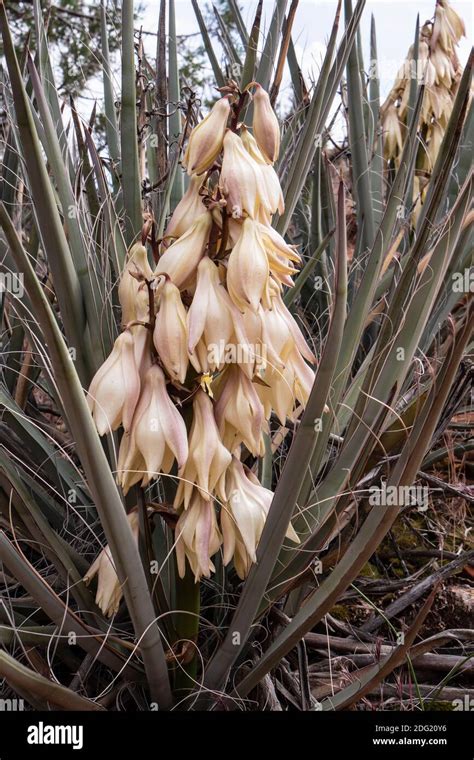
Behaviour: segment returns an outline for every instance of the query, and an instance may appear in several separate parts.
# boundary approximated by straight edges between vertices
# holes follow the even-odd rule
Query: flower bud
[[[181,299],[179,290],[170,280],[166,280],[161,291],[158,314],[157,312],[153,338],[155,347],[163,364],[172,380],[181,384],[185,382],[188,364],[186,315],[186,311]]]
[[[208,242],[212,218],[211,213],[205,212],[199,216],[191,227],[174,243],[164,253],[159,260],[155,270],[155,275],[167,274],[176,287],[183,289],[190,283]]]
[[[191,132],[183,161],[183,165],[187,168],[188,174],[200,174],[211,167],[221,151],[230,110],[229,98],[225,97],[216,102],[210,112]]]
[[[130,331],[125,331],[117,339],[110,355],[94,376],[90,385],[87,399],[99,436],[116,429],[122,424],[126,432],[129,430],[140,391],[140,380],[136,364],[134,352],[134,340]]]
[[[186,557],[197,582],[203,576],[208,578],[215,569],[211,559],[219,549],[222,542],[221,536],[217,525],[216,514],[212,501],[206,501],[200,495],[196,490],[188,509],[181,513],[175,528],[176,544],[176,557],[179,576],[184,578],[186,570]]]
[[[265,200],[262,204],[263,218],[265,221],[265,212],[273,216],[278,210],[279,214],[283,214],[285,207],[283,196],[278,176],[272,166],[268,165],[263,165],[258,168],[262,177],[265,190]]]
[[[253,130],[255,138],[268,163],[272,164],[277,160],[280,147],[280,130],[278,120],[271,105],[268,93],[262,88],[260,84],[255,83],[255,91],[253,97]]]
[[[95,601],[104,615],[110,617],[118,612],[119,606],[123,593],[113,562],[108,544],[107,544],[92,564],[84,578],[85,585],[88,585],[93,578],[98,574],[98,583]],[[138,546],[139,527],[138,514],[135,510],[126,515],[134,538]]]

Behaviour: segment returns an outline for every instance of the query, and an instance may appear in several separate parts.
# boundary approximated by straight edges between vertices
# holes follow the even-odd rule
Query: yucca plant
[[[2,278],[9,287],[2,300],[0,531],[0,677],[35,709],[113,710],[118,696],[127,709],[283,709],[341,709],[359,702],[410,657],[430,650],[430,641],[415,641],[434,598],[426,600],[405,632],[390,622],[397,610],[381,609],[354,584],[398,519],[418,506],[402,499],[430,463],[449,454],[442,440],[448,422],[467,404],[473,370],[467,355],[472,344],[473,298],[469,287],[472,115],[469,92],[472,59],[458,78],[419,214],[412,216],[417,160],[423,129],[419,121],[431,83],[411,78],[397,161],[384,165],[384,134],[376,68],[365,78],[359,28],[365,2],[344,2],[345,25],[338,45],[340,2],[317,83],[309,89],[297,64],[291,33],[298,2],[276,1],[266,37],[261,37],[262,1],[257,2],[254,24],[247,30],[236,1],[228,4],[239,39],[234,41],[220,18],[220,50],[213,45],[198,3],[191,0],[219,94],[208,115],[178,69],[175,1],[161,2],[156,60],[150,61],[134,28],[133,0],[122,0],[121,93],[114,93],[105,1],[100,4],[106,150],[97,150],[94,112],[87,123],[75,103],[59,99],[40,1],[34,0],[35,28],[29,51],[15,50],[4,5],[0,2],[0,22],[6,67],[1,83],[5,111],[0,215]],[[388,622],[385,653],[378,661],[311,693],[306,645],[351,587]],[[336,165],[328,146],[332,108],[345,78],[350,156]],[[291,74],[294,102],[286,115],[277,106],[285,63]],[[355,234],[347,240],[348,198],[355,208]],[[473,449],[465,436],[455,444],[458,457]],[[372,64],[376,61],[375,23],[370,37]],[[462,538],[462,563],[470,559]]]

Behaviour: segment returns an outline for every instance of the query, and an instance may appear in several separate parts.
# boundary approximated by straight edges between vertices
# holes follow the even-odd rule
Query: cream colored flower
[[[153,336],[155,346],[161,360],[172,380],[181,384],[185,381],[189,359],[187,349],[187,342],[186,311],[181,299],[179,290],[171,281],[166,280],[160,292],[159,309],[157,314]]]
[[[161,472],[169,473],[176,458],[179,472],[184,466],[188,456],[188,440],[184,420],[169,397],[163,372],[158,365],[153,365],[146,374],[142,391],[133,420],[129,436],[123,436],[119,453],[119,463],[118,478],[120,483],[127,486],[141,471],[135,466],[143,462],[145,466],[142,481],[144,486]]]
[[[465,27],[463,21],[446,0],[437,0],[435,12],[435,19],[430,43],[432,50],[439,44],[447,53],[453,53],[455,45],[465,33]]]
[[[314,372],[305,361],[295,346],[291,351],[282,370],[277,369],[271,372],[267,371],[264,376],[265,385],[255,384],[256,391],[264,407],[265,416],[268,417],[273,410],[283,426],[287,419],[293,419],[297,401],[305,407],[314,382]]]
[[[125,331],[116,340],[111,354],[97,372],[91,382],[87,399],[99,435],[115,430],[122,424],[125,430],[129,430],[140,391],[140,379],[137,368],[135,358],[133,337],[130,331]]]
[[[188,341],[188,349],[191,363],[198,372],[213,372],[222,368],[226,360],[226,355],[230,346],[238,344],[243,348],[246,342],[242,318],[240,313],[233,303],[219,275],[219,268],[209,257],[204,257],[198,267],[197,284],[192,303],[187,313]]]
[[[121,439],[117,463],[116,480],[117,483],[122,489],[125,496],[132,486],[146,478],[147,473],[147,469],[145,461],[141,453],[135,444],[135,440],[130,433],[124,433]]]
[[[262,88],[260,84],[255,83],[255,91],[253,95],[253,104],[254,108],[253,117],[253,132],[260,149],[268,162],[272,164],[277,160],[280,147],[280,130],[278,120],[271,105],[268,93]]]
[[[250,379],[257,377],[261,380],[265,375],[265,371],[269,368],[282,370],[284,366],[284,362],[273,344],[273,338],[267,328],[266,319],[267,310],[260,306],[255,313],[249,309],[242,314],[246,334],[249,345],[252,347],[255,361],[251,367],[252,373],[247,372],[247,367],[240,365],[241,368]]]
[[[280,291],[274,287],[272,295],[271,305],[288,327],[287,328],[293,339],[296,347],[303,357],[313,364],[316,362],[316,357],[308,345],[301,330],[293,316],[283,302]]]
[[[208,395],[201,389],[196,392],[193,403],[193,419],[189,436],[189,456],[186,464],[182,472],[176,496],[175,507],[180,507],[184,502],[184,507],[188,510],[195,488],[198,488],[200,496],[207,501],[211,500],[214,493],[222,500],[225,498],[224,483],[225,472],[232,458],[230,453],[222,444],[214,415],[213,404]]]
[[[230,297],[239,309],[243,311],[249,307],[256,311],[262,299],[268,303],[268,295],[269,265],[267,255],[260,236],[258,226],[252,219],[248,218],[243,222],[241,234],[230,255],[227,272],[227,285]]]
[[[403,141],[400,122],[398,116],[397,109],[392,103],[387,109],[384,116],[383,130],[384,144],[384,154],[387,159],[389,159],[402,151],[403,145]]]
[[[129,328],[133,337],[135,361],[136,365],[141,381],[142,381],[147,371],[150,367],[152,363],[152,347],[153,343],[152,338],[152,334],[149,328],[142,325],[136,325]]]
[[[84,578],[85,585],[88,585],[95,576],[98,575],[98,583],[95,601],[104,615],[110,617],[118,612],[119,606],[123,593],[113,562],[108,544],[107,544],[92,564]],[[138,512],[135,510],[126,515],[134,538],[138,546],[139,525],[138,518]]]
[[[153,272],[148,261],[146,248],[140,243],[136,243],[131,248],[127,256],[127,260],[119,283],[118,292],[119,299],[122,310],[122,323],[125,325],[132,321],[136,320],[147,321],[149,318],[149,303],[148,290],[146,284],[136,279],[131,273],[141,273],[147,280],[151,281],[153,277]]]
[[[262,177],[259,166],[246,150],[240,137],[229,129],[224,137],[224,152],[219,183],[219,187],[227,202],[227,212],[237,219],[246,214],[255,219],[261,203],[265,201],[265,195],[262,199]]]
[[[167,226],[165,233],[165,237],[173,237],[178,238],[185,234],[186,232],[203,213],[205,209],[200,191],[203,185],[203,178],[197,175],[190,178],[189,185],[181,200],[176,207]]]
[[[258,229],[264,244],[267,250],[269,249],[273,254],[278,255],[281,259],[297,263],[301,263],[301,257],[298,253],[293,245],[289,245],[284,239],[273,227],[262,224],[258,224]]]
[[[173,283],[180,289],[184,289],[194,277],[196,269],[207,245],[213,216],[207,212],[203,212],[186,232],[166,250],[159,260],[155,270],[155,276],[167,274]]]
[[[206,501],[200,496],[199,491],[195,491],[188,509],[181,513],[175,528],[176,556],[179,576],[183,578],[186,571],[186,557],[194,575],[196,583],[203,576],[208,578],[215,569],[212,558],[219,549],[222,542],[221,535],[217,525],[216,513],[212,501]]]
[[[221,151],[230,110],[230,104],[227,96],[216,102],[210,112],[191,132],[183,161],[183,165],[187,168],[188,174],[200,174],[212,166]]]
[[[233,452],[242,442],[254,456],[263,456],[264,450],[264,444],[262,432],[266,429],[264,411],[255,387],[250,380],[237,365],[229,365],[219,379],[217,392],[218,396],[215,408],[215,415],[222,441],[228,450]]]
[[[268,164],[259,147],[255,139],[247,129],[243,127],[241,135],[242,144],[255,163],[256,171],[259,176],[260,200],[258,210],[258,215],[261,221],[269,225],[271,215],[278,210],[280,214],[284,212],[284,202],[283,195],[278,177],[272,166]]]
[[[248,469],[244,467],[240,461],[234,457],[232,463],[228,469],[226,479],[226,487],[229,498],[227,503],[222,507],[220,519],[224,545],[224,564],[227,565],[233,558],[236,571],[241,580],[245,578],[249,571],[252,563],[256,562],[256,552],[273,499],[273,493],[261,485]],[[290,522],[286,536],[295,543],[299,543],[299,539]]]

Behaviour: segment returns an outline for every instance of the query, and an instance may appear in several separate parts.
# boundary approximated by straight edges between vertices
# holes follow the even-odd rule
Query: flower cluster
[[[88,402],[99,434],[123,427],[117,466],[117,481],[125,493],[138,482],[144,487],[161,473],[170,473],[179,480],[174,507],[178,515],[175,538],[179,574],[184,576],[187,561],[197,581],[214,570],[212,559],[222,546],[224,564],[233,561],[236,572],[244,579],[256,557],[256,552],[273,494],[260,484],[251,467],[265,453],[264,434],[268,432],[271,413],[283,424],[306,404],[313,382],[315,357],[282,297],[283,286],[291,286],[300,256],[271,225],[273,215],[284,210],[282,192],[273,164],[279,154],[280,128],[268,96],[261,86],[253,82],[253,131],[239,123],[239,110],[249,93],[233,92],[231,87],[190,134],[183,162],[189,176],[188,189],[169,220],[155,269],[151,270],[144,245],[132,246],[118,289],[124,328],[109,357],[91,382]],[[290,525],[288,539],[299,541]]]
[[[425,85],[425,90],[420,120],[420,128],[423,138],[423,145],[418,158],[414,186],[414,198],[423,197],[425,188],[437,157],[447,124],[451,115],[454,99],[461,75],[461,68],[456,53],[456,46],[465,32],[464,22],[449,4],[448,0],[437,0],[434,18],[434,22],[427,22],[421,27],[418,45],[418,60],[415,60],[414,46],[410,47],[407,57],[398,74],[394,85],[381,109],[384,138],[384,154],[386,159],[398,165],[403,145],[404,130],[408,127],[409,113],[409,100],[411,80],[415,77]]]

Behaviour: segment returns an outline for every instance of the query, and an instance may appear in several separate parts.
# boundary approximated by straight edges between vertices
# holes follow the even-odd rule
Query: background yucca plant
[[[466,664],[466,626],[419,637],[433,600],[433,593],[406,625],[403,613],[472,559],[462,519],[456,520],[446,556],[435,517],[436,493],[431,491],[428,512],[413,505],[371,501],[372,488],[432,485],[454,501],[472,503],[474,497],[463,481],[473,447],[468,418],[472,378],[473,297],[469,287],[472,113],[469,97],[471,59],[459,79],[416,227],[411,216],[424,93],[422,81],[411,79],[402,149],[395,166],[384,166],[378,76],[365,77],[359,25],[365,2],[339,4],[318,81],[308,88],[297,63],[291,33],[298,2],[276,1],[266,37],[261,34],[262,2],[257,3],[254,24],[247,30],[236,2],[227,3],[239,39],[234,40],[217,13],[220,44],[216,49],[197,2],[191,0],[217,87],[260,82],[276,105],[286,62],[293,84],[293,104],[284,118],[281,157],[277,166],[286,206],[274,227],[302,252],[305,264],[285,299],[320,358],[307,408],[287,427],[273,419],[258,477],[276,492],[252,568],[244,583],[215,556],[216,574],[196,585],[191,574],[178,578],[173,551],[175,482],[168,478],[123,496],[114,479],[119,438],[113,433],[101,444],[87,407],[84,390],[110,351],[119,329],[117,285],[129,246],[142,235],[153,261],[167,219],[186,189],[180,162],[189,131],[199,118],[199,94],[189,88],[178,68],[175,2],[160,2],[156,60],[149,60],[134,27],[133,0],[122,0],[121,93],[114,93],[105,3],[100,10],[106,149],[96,149],[95,108],[88,122],[58,95],[40,1],[33,0],[35,27],[28,51],[15,50],[4,5],[0,2],[0,22],[6,67],[2,74],[3,154],[0,213],[2,277],[9,287],[2,297],[0,528],[0,676],[5,679],[2,694],[23,696],[34,709],[214,709],[343,709],[375,693],[380,684],[403,700],[403,687],[390,682],[390,674],[406,662],[417,689],[413,705],[430,697],[430,684],[418,686],[417,662],[442,646],[451,666],[444,687]],[[103,616],[83,578],[103,544],[108,543],[126,601],[110,622]],[[394,528],[405,520],[416,532],[422,557],[427,535],[439,564],[408,568]],[[328,140],[334,105],[344,78],[350,152],[334,153]],[[353,655],[353,669],[332,673],[327,649]],[[365,605],[365,617],[358,625],[337,614],[351,599]],[[396,550],[382,578],[366,576],[386,561],[379,555],[387,534]],[[139,546],[135,543],[125,514],[138,506]],[[432,468],[447,458],[455,472],[449,480],[435,476]],[[302,543],[290,549],[283,541],[291,518]],[[377,60],[375,22],[371,25],[371,59]],[[251,121],[251,103],[243,117]]]

